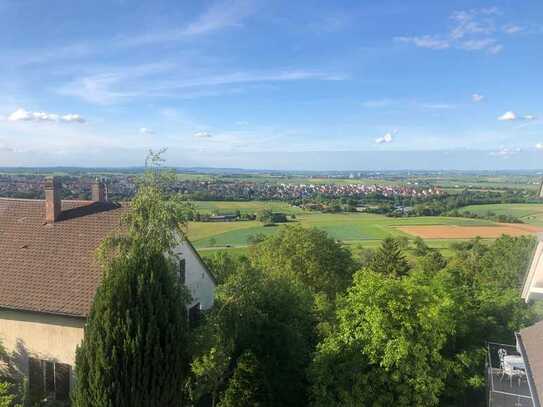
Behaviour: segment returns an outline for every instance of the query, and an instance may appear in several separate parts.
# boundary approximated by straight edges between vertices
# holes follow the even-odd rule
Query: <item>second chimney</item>
[[[47,177],[45,180],[45,217],[46,223],[53,223],[58,220],[61,212],[61,184],[57,177]]]
[[[93,202],[104,202],[108,199],[106,199],[106,195],[104,183],[101,180],[97,179],[92,183],[91,188],[91,198]]]

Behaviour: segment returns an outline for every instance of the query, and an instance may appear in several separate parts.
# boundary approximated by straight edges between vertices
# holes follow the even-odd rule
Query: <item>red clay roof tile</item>
[[[121,215],[126,211],[128,206],[109,202],[63,201],[60,219],[52,224],[45,224],[45,205],[43,200],[0,199],[0,307],[40,312],[86,317],[101,279],[101,271],[95,257],[95,252],[101,241],[120,226]]]

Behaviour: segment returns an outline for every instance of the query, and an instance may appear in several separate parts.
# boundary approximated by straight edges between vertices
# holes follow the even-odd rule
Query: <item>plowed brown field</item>
[[[487,238],[497,238],[504,235],[518,236],[543,232],[543,228],[531,225],[523,224],[496,224],[496,226],[465,226],[443,225],[407,226],[401,226],[397,228],[406,233],[426,239],[468,239],[476,237]]]

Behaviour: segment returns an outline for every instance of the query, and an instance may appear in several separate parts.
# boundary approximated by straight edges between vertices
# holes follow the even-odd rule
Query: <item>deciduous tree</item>
[[[251,258],[254,265],[269,273],[286,276],[297,279],[310,288],[315,292],[325,294],[333,300],[337,294],[342,292],[350,285],[356,265],[349,251],[331,238],[323,230],[304,228],[296,224],[295,226],[282,226],[279,231],[258,244],[254,249]]]
[[[338,329],[320,344],[311,369],[313,381],[313,398],[316,406],[426,406],[437,405],[448,373],[448,362],[443,355],[447,340],[453,333],[454,302],[444,294],[433,291],[428,285],[422,284],[414,277],[399,279],[379,273],[364,270],[356,273],[354,284],[338,308]]]

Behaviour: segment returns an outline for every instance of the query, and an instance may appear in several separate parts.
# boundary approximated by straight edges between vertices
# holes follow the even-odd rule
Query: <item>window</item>
[[[193,328],[197,327],[201,317],[200,303],[197,303],[189,309],[189,327]]]
[[[45,399],[50,400],[64,401],[69,402],[70,380],[71,369],[70,365],[37,359],[35,358],[29,358],[29,393],[32,404],[41,402]]]
[[[184,259],[180,259],[179,264],[179,271],[178,273],[180,281],[184,284],[185,284],[186,278],[186,260]]]

